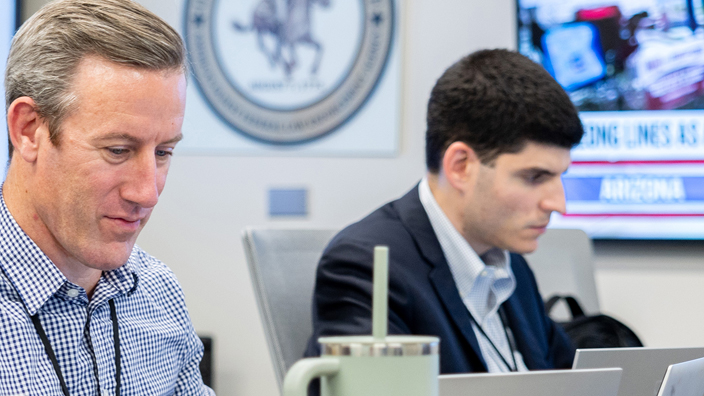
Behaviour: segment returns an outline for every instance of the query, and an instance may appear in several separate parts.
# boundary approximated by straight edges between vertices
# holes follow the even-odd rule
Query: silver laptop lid
[[[641,348],[615,348],[593,349],[578,349],[573,364],[573,369],[613,367],[620,367],[624,369],[618,396],[655,396],[659,389],[666,371],[669,365],[699,358],[704,357],[704,347],[682,348]]]
[[[700,396],[704,395],[704,358],[703,358],[675,364],[669,366],[657,396]]]
[[[515,396],[538,395],[563,396],[616,396],[622,372],[621,368],[610,368],[606,369],[572,370],[555,370],[503,373],[488,373],[441,375],[439,379],[439,396]]]

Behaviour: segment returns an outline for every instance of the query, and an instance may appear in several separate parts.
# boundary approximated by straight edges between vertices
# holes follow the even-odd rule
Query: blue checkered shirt
[[[507,251],[493,248],[480,257],[455,228],[437,203],[430,189],[427,178],[423,178],[419,185],[419,197],[441,246],[462,300],[477,324],[481,326],[491,342],[481,332],[473,322],[472,327],[489,372],[505,372],[510,370],[498,354],[500,352],[504,359],[512,365],[515,357],[518,372],[528,370],[519,351],[513,351],[513,358],[507,336],[498,313],[499,306],[510,297],[515,289],[516,283],[510,264],[510,257]],[[495,344],[496,350],[491,344]]]
[[[104,272],[90,301],[83,289],[69,281],[17,224],[6,207],[4,199],[0,201],[0,395],[23,395],[62,396],[59,380],[29,317],[37,313],[56,356],[70,395],[115,395],[115,353],[113,331],[108,300],[114,299],[117,313],[121,355],[121,395],[212,395],[212,390],[203,385],[199,369],[203,347],[193,328],[186,308],[182,291],[173,273],[162,263],[135,246],[126,264],[116,270]]]

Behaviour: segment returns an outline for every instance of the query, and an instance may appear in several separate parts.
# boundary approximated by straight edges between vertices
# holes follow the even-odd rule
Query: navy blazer
[[[375,245],[389,245],[389,334],[435,335],[440,338],[440,373],[486,372],[487,368],[471,325],[470,315],[461,298],[439,243],[420,200],[417,186],[403,197],[385,205],[358,222],[346,228],[333,238],[323,254],[317,270],[313,306],[313,332],[305,356],[319,355],[318,337],[333,335],[354,335],[371,334],[373,249]],[[511,265],[517,284],[514,293],[503,305],[519,351],[529,369],[571,368],[575,349],[564,331],[547,316],[533,273],[520,255],[511,253]]]

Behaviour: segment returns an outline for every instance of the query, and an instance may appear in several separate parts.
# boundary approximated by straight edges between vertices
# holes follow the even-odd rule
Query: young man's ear
[[[475,151],[466,143],[457,141],[450,144],[443,155],[442,164],[442,172],[449,183],[456,189],[464,192],[468,187],[468,183],[474,180],[478,168],[481,163]]]
[[[42,133],[48,133],[46,125],[36,111],[35,102],[30,97],[20,97],[13,101],[8,110],[7,121],[10,141],[13,146],[13,157],[19,155],[27,162],[32,162],[36,161],[40,141]]]

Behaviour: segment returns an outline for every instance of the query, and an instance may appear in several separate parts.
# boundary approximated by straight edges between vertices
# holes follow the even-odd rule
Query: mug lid
[[[364,356],[368,357],[387,356],[414,356],[439,355],[439,338],[431,336],[419,336],[407,335],[405,336],[388,336],[382,340],[376,339],[371,336],[345,336],[323,337],[317,339],[321,346],[323,356],[351,356],[360,357]]]

